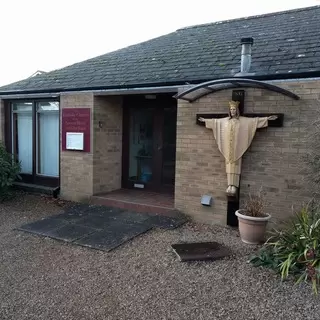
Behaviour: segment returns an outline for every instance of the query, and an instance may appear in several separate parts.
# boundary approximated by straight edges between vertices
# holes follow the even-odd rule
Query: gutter
[[[33,98],[54,98],[58,97],[63,93],[70,94],[75,92],[88,93],[93,93],[96,95],[120,95],[158,93],[177,93],[179,88],[186,86],[198,84],[205,82],[225,78],[209,78],[211,79],[191,80],[162,83],[150,83],[148,87],[141,85],[133,85],[120,88],[116,86],[108,87],[101,86],[97,87],[67,88],[61,88],[42,90],[27,90],[5,91],[0,92],[0,99],[10,99]],[[320,71],[312,71],[308,72],[265,75],[252,75],[245,78],[250,79],[264,81],[289,80],[290,81],[302,79],[306,80],[320,78]],[[238,76],[237,78],[242,78]]]
[[[119,86],[105,87],[107,86],[93,87],[69,88],[43,89],[35,90],[37,89],[26,90],[4,91],[0,92],[0,98],[11,98],[14,96],[25,96],[30,95],[42,97],[45,95],[50,96],[57,96],[63,93],[83,92],[92,93],[97,93],[95,94],[103,93],[111,95],[114,94],[135,94],[156,92],[163,93],[169,92],[176,93],[180,86],[188,84],[185,82],[176,82],[172,83],[162,83],[154,84],[150,83],[147,87],[142,85],[123,86],[121,89]]]
[[[74,94],[74,92],[88,93],[92,93],[95,95],[123,95],[161,93],[170,93],[175,94],[181,86],[168,86],[154,87],[128,88],[106,89],[97,89],[83,88],[75,89],[47,90],[34,92],[30,91],[26,91],[16,92],[0,93],[0,99],[6,99],[37,98],[55,98],[60,97],[61,93],[66,94]]]

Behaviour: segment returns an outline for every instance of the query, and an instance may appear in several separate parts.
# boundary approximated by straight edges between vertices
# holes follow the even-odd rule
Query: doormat
[[[178,257],[180,261],[185,262],[183,261],[206,260],[215,260],[223,258],[230,255],[231,252],[228,248],[217,242],[202,242],[200,243],[191,243],[171,244],[172,248]]]

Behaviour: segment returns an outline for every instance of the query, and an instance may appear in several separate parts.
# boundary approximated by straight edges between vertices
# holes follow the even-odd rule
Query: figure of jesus
[[[237,190],[239,187],[239,183],[241,171],[241,164],[242,156],[249,147],[253,139],[256,132],[256,129],[266,127],[268,126],[268,120],[273,120],[278,119],[276,115],[265,117],[256,117],[252,118],[240,116],[239,109],[238,110],[239,102],[237,101],[229,101],[229,108],[228,117],[217,119],[205,119],[201,117],[198,120],[205,123],[206,128],[211,129],[218,146],[219,150],[225,158],[226,164],[227,181],[228,185],[226,192],[228,196],[236,196]]]

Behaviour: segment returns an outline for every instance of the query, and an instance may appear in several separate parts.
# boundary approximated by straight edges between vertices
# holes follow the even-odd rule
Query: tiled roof
[[[240,38],[245,37],[254,37],[254,43],[252,49],[252,63],[250,71],[261,77],[283,74],[293,74],[320,71],[320,6],[305,8],[206,24],[184,28],[163,36],[109,53],[57,70],[38,75],[0,88],[0,94],[16,91],[23,91],[68,90],[90,88],[123,88],[127,87],[165,85],[197,82],[233,76],[240,71],[240,57],[241,49]]]

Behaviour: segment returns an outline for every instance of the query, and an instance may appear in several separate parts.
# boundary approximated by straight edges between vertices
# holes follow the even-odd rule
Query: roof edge
[[[176,81],[161,83],[137,84],[130,85],[126,86],[104,86],[90,87],[68,88],[41,89],[37,90],[36,89],[24,90],[0,91],[0,96],[8,96],[20,94],[56,94],[66,92],[80,92],[87,91],[110,90],[119,90],[117,91],[132,89],[151,88],[161,87],[180,86],[196,84],[200,84],[200,83],[214,80],[225,79],[225,77],[223,78],[197,79],[193,80],[189,79],[185,81]],[[265,81],[278,80],[298,79],[315,78],[320,77],[320,70],[318,71],[314,71],[298,73],[291,73],[267,75],[257,75],[246,77],[249,79]],[[237,79],[245,78],[245,77],[234,77]]]

